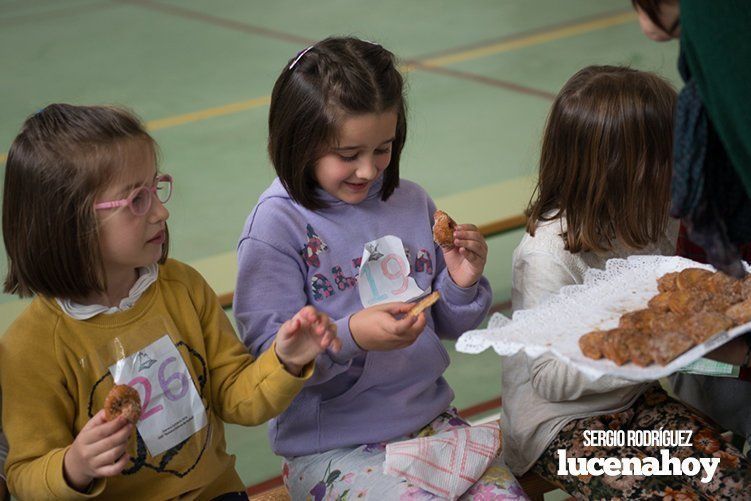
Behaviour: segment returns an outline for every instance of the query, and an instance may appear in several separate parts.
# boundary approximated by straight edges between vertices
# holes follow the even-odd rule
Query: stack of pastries
[[[619,327],[605,331],[599,330],[587,333],[579,339],[579,347],[584,355],[593,359],[607,358],[619,365],[629,362],[645,367],[653,363],[665,365],[692,347],[705,341],[716,334],[738,325],[751,321],[751,276],[739,281],[720,272],[713,272],[698,268],[688,268],[679,272],[667,273],[658,279],[658,293],[648,303],[648,308],[626,313],[620,316]]]

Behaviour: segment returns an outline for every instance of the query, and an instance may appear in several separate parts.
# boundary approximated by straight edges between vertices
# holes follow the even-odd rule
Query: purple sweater
[[[453,392],[442,375],[449,363],[449,357],[438,337],[453,338],[479,325],[487,313],[492,295],[488,281],[484,277],[467,289],[456,286],[447,272],[440,248],[433,242],[431,226],[435,205],[424,190],[414,183],[403,180],[387,202],[379,199],[380,181],[371,188],[367,199],[356,205],[347,204],[318,189],[318,196],[331,205],[325,209],[310,212],[292,200],[277,178],[262,195],[247,220],[238,245],[239,272],[234,301],[234,312],[242,338],[254,356],[269,348],[280,325],[309,303],[335,320],[343,347],[339,353],[326,352],[318,357],[314,376],[285,412],[270,423],[269,436],[274,452],[288,457],[312,454],[338,448],[390,440],[420,429],[445,410],[453,399]],[[443,298],[427,312],[427,327],[410,347],[391,351],[363,351],[354,343],[349,328],[349,317],[363,308],[357,291],[357,277],[364,244],[386,235],[394,235],[402,239],[410,262],[411,276],[422,290],[432,288],[441,292]]]

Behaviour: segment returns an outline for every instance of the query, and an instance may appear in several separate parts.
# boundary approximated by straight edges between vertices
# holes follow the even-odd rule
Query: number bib
[[[402,239],[392,235],[387,235],[376,240],[366,243],[362,257],[358,285],[359,295],[364,308],[383,303],[402,301],[406,302],[424,295],[427,291],[420,290],[414,279],[409,276],[411,270],[410,265],[405,253]]]
[[[126,384],[136,389],[141,399],[142,413],[137,428],[147,447],[151,456],[156,456],[180,443],[207,425],[207,415],[189,372],[180,354],[168,335],[164,335],[156,341],[135,353],[116,362],[108,368],[116,384]]]

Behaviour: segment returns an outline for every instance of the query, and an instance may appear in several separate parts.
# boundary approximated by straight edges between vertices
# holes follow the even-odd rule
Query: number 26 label
[[[142,412],[137,428],[152,456],[158,455],[183,441],[207,425],[207,417],[201,400],[185,363],[169,336],[165,334],[155,342],[133,354],[118,361],[109,368],[116,384],[126,384],[137,390],[141,398]]]

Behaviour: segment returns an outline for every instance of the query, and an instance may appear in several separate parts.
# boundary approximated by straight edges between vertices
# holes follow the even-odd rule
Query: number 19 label
[[[405,253],[403,242],[397,237],[388,235],[367,243],[364,250],[360,272],[361,279],[357,282],[362,305],[367,307],[383,303],[399,301],[408,301],[424,294],[410,275],[410,266]]]

